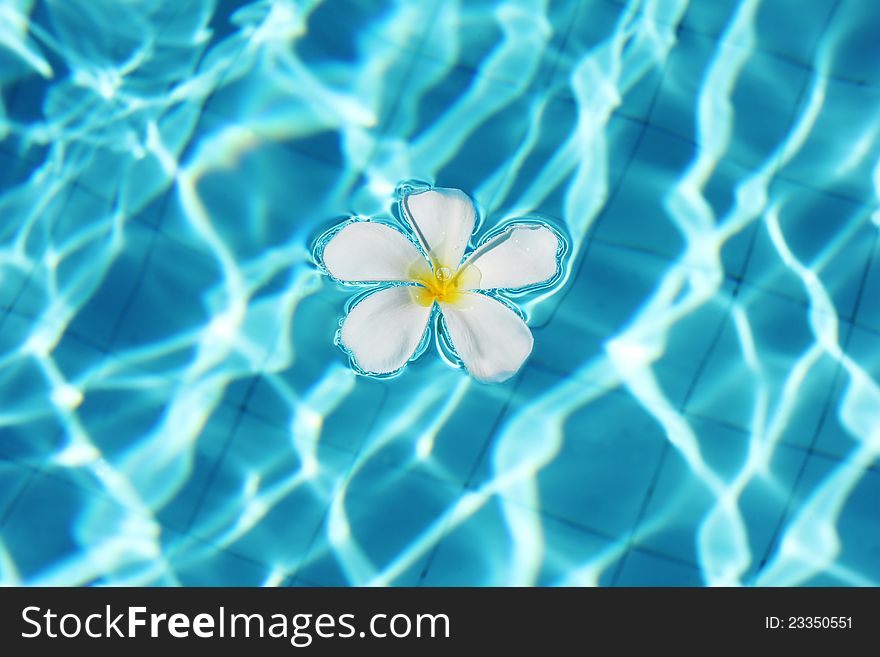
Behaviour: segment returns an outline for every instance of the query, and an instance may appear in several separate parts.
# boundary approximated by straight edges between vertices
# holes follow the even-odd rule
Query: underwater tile
[[[829,26],[824,40],[831,43],[829,69],[832,74],[857,83],[865,83],[877,86],[880,82],[880,76],[874,63],[880,55],[880,45],[877,40],[875,27],[880,17],[880,7],[874,3],[841,3]]]
[[[14,90],[15,84],[17,80],[23,77],[28,77],[31,72],[27,63],[14,55],[12,52],[6,51],[0,53],[0,69],[3,73],[4,91],[4,104],[7,104],[9,99],[14,99],[16,94]]]
[[[614,537],[622,536],[631,528],[638,514],[666,440],[659,425],[631,396],[619,391],[613,391],[574,405],[574,410],[568,410],[570,399],[556,416],[551,408],[544,412],[550,427],[560,425],[560,431],[541,436],[541,440],[527,448],[520,444],[526,437],[502,428],[487,457],[495,477],[503,477],[506,469],[530,456],[543,466],[534,473],[542,510],[578,525]],[[523,504],[529,504],[517,489],[500,493],[505,497]],[[625,426],[618,423],[621,416],[628,418]],[[546,423],[539,421],[538,427],[544,427]]]
[[[770,555],[770,562],[778,567],[780,559],[786,559],[779,554],[778,543],[783,540],[796,518],[805,524],[807,533],[802,536],[811,543],[802,547],[809,555],[813,546],[811,537],[819,532],[833,531],[841,538],[840,551],[827,569],[814,572],[809,568],[803,568],[804,562],[793,564],[786,574],[790,578],[783,583],[790,585],[805,584],[821,577],[817,584],[826,586],[831,578],[850,580],[845,582],[838,581],[837,586],[844,584],[855,585],[875,584],[879,575],[876,556],[880,547],[880,534],[874,521],[880,475],[854,463],[811,453],[806,462],[795,502],[789,508],[773,551]],[[834,489],[842,489],[842,504],[838,515],[834,516],[836,505],[808,506],[820,496],[835,496]],[[775,585],[777,581],[765,578],[756,582]],[[766,574],[758,572],[758,577]]]
[[[303,33],[294,40],[292,50],[285,54],[286,63],[266,73],[252,55],[240,56],[233,66],[239,73],[214,91],[206,103],[207,112],[236,123],[246,116],[252,127],[288,135],[292,148],[298,147],[337,167],[362,167],[369,155],[361,150],[365,140],[375,139],[389,118],[394,115],[403,92],[402,87],[411,81],[425,33],[433,24],[428,18],[434,14],[434,2],[408,4],[382,2],[369,5],[343,0],[330,7],[320,3],[310,12]],[[326,148],[318,149],[308,142],[320,135]]]
[[[876,333],[880,331],[880,304],[869,301],[880,298],[880,241],[878,241],[869,266],[865,270],[864,286],[862,290],[862,301],[859,305],[856,317],[856,323],[861,326]]]
[[[66,174],[76,181],[77,185],[81,186],[112,204],[117,203],[122,187],[136,162],[128,149],[135,147],[133,142],[125,147],[121,146],[124,134],[130,141],[134,140],[134,134],[127,125],[125,128],[117,128],[119,133],[116,137],[112,147],[98,146],[74,148],[69,157],[71,163]]]
[[[647,586],[670,587],[692,587],[701,586],[705,584],[702,574],[699,569],[684,563],[641,551],[636,548],[628,552],[622,569],[612,581],[602,581],[602,585],[611,585],[624,587],[631,586],[642,587]]]
[[[125,76],[124,88],[132,96],[146,96],[166,93],[170,86],[187,82],[195,76],[206,55],[217,45],[224,35],[214,31],[220,20],[211,25],[214,10],[223,11],[215,5],[203,5],[188,6],[185,10],[175,5],[162,5],[149,8],[149,16],[141,16],[146,24],[142,29],[152,35],[153,51]]]
[[[146,261],[137,271],[135,283],[129,297],[124,300],[118,322],[108,322],[114,330],[112,348],[115,353],[147,346],[158,346],[189,334],[193,336],[186,346],[195,348],[197,332],[206,327],[211,318],[208,295],[210,290],[221,285],[222,277],[217,263],[207,254],[194,252],[169,239],[157,235]],[[102,310],[106,309],[107,302],[100,296],[104,286],[93,301],[95,320],[99,322]],[[182,370],[192,359],[188,348],[174,350],[179,352],[178,370]],[[113,284],[107,279],[105,286]],[[171,364],[166,361],[165,369]]]
[[[309,14],[306,32],[297,42],[297,52],[304,62],[317,65],[328,60],[356,62],[374,52],[376,41],[385,40],[408,55],[416,51],[433,25],[431,18],[436,17],[438,0],[430,0],[420,3],[418,7],[409,7],[404,3],[387,0],[366,3],[355,0],[338,0],[331,7],[323,4],[316,5]]]
[[[49,30],[57,44],[56,49],[64,51],[66,60],[71,63],[91,60],[105,67],[122,66],[132,58],[136,58],[138,48],[145,34],[158,33],[162,22],[168,20],[167,15],[161,15],[157,21],[160,25],[152,25],[150,12],[144,8],[129,5],[95,3],[82,7],[75,7],[68,5],[49,5],[39,15],[39,21],[49,23],[43,28]]]
[[[4,331],[17,332],[13,326],[3,327],[8,323],[14,322],[13,316],[18,316],[20,320],[26,320],[33,323],[47,308],[51,301],[51,293],[46,284],[45,280],[41,275],[38,263],[34,262],[32,266],[24,268],[10,264],[0,264],[0,274],[3,284],[0,288],[0,326]]]
[[[734,78],[729,99],[733,110],[730,137],[722,156],[744,167],[754,168],[766,164],[775,149],[787,137],[793,113],[802,101],[802,92],[807,75],[803,68],[759,52],[750,52],[742,68]],[[735,46],[722,46],[713,40],[684,31],[667,61],[662,86],[650,117],[651,124],[706,148],[711,144],[701,142],[702,136],[698,125],[697,102],[704,90],[712,62],[717,58],[724,60],[741,53]]]
[[[749,43],[744,36],[741,41],[733,37],[732,44],[751,48],[789,59],[806,67],[812,67],[814,52],[821,36],[826,32],[829,17],[836,3],[832,0],[821,0],[811,5],[811,11],[803,11],[803,5],[797,0],[782,0],[758,5],[752,22],[755,32],[754,42]],[[733,22],[743,4],[737,0],[723,0],[711,3],[689,3],[683,23],[686,28],[707,36],[720,38]]]
[[[383,382],[354,374],[347,365],[337,364],[327,368],[320,377],[308,386],[293,388],[287,372],[265,375],[258,380],[251,393],[243,403],[245,412],[278,430],[296,432],[309,431],[314,432],[314,438],[334,447],[354,453],[371,427],[374,418],[383,404],[387,391]]]
[[[529,126],[542,103],[541,98],[505,83],[492,81],[478,84],[485,98],[494,101],[504,98],[504,103],[498,105],[498,110],[484,119],[481,123],[468,126],[469,131],[463,131],[460,123],[436,121],[423,133],[426,146],[425,153],[429,154],[434,145],[449,142],[457,144],[457,149],[441,161],[429,156],[428,163],[434,162],[440,166],[428,167],[423,171],[443,185],[466,189],[470,188],[475,180],[485,181],[508,175],[520,151]],[[444,112],[448,110],[443,100],[426,97],[425,101]],[[413,164],[415,170],[422,174],[421,164],[416,160]]]
[[[320,440],[352,452],[357,449],[370,429],[387,395],[387,382],[355,374],[350,366],[349,357],[334,344],[334,336],[344,315],[344,303],[354,293],[350,287],[346,293],[338,292],[326,288],[301,300],[295,314],[292,326],[293,350],[293,366],[270,376],[275,380],[264,379],[260,381],[247,405],[255,414],[278,426],[288,426],[295,418],[296,404],[290,405],[285,396],[292,392],[303,405],[304,412],[316,411],[321,415]],[[406,377],[412,364],[400,375]],[[325,285],[336,285],[325,281]]]
[[[864,577],[860,574],[855,574],[838,569],[836,566],[832,566],[834,572],[825,571],[805,580],[802,585],[804,587],[832,587],[855,586],[876,586],[876,583]]]
[[[605,342],[629,324],[642,306],[647,302],[669,266],[669,261],[656,255],[593,240],[578,259],[569,265],[573,268],[571,283],[555,296],[561,297],[553,314],[543,322],[531,325],[536,340],[532,359],[559,372],[568,372],[599,353]]]
[[[83,382],[89,378],[89,374],[106,362],[107,352],[71,330],[66,330],[51,353],[54,362],[64,379],[76,386],[83,387]]]
[[[10,508],[0,531],[0,539],[23,583],[31,582],[37,578],[53,578],[52,569],[63,566],[86,577],[88,572],[98,570],[93,556],[105,541],[131,541],[133,547],[142,537],[135,534],[137,523],[132,522],[126,526],[127,511],[106,496],[101,496],[70,482],[66,472],[60,471],[53,474],[37,474],[20,493],[15,505]],[[139,558],[134,554],[119,556],[121,561]],[[106,561],[100,567],[110,571],[115,564]]]
[[[624,20],[627,14],[627,8],[620,3],[607,0],[588,0],[584,2],[565,4],[576,4],[576,9],[565,32],[560,27],[560,34],[554,37],[552,43],[558,47],[560,54],[553,80],[552,86],[566,86],[572,83],[580,67],[589,58],[593,58],[601,64],[607,65],[600,54],[616,39],[621,38],[619,33],[623,31],[627,24]],[[562,10],[561,3],[557,3],[551,10],[551,16]],[[624,58],[633,53],[623,53]],[[625,108],[630,103],[624,103]]]
[[[743,280],[743,276],[751,258],[758,231],[763,230],[762,224],[752,221],[737,232],[729,236],[720,246],[721,265],[725,275],[728,279],[740,284]]]
[[[589,132],[585,127],[583,143],[578,144],[579,109],[571,99],[553,97],[538,109],[517,154],[515,162],[503,178],[484,183],[476,194],[491,210],[485,224],[490,227],[503,218],[531,215],[547,219],[560,227],[567,238],[582,237],[595,222],[600,221],[607,208],[590,195],[585,196],[593,206],[585,208],[579,200],[579,186],[584,184],[585,177],[608,197],[618,193],[621,179],[643,130],[643,125],[614,114],[609,116],[604,125],[595,127],[605,141],[602,167],[592,161],[594,145],[599,137],[588,138]]]
[[[814,437],[813,450],[824,455],[839,458],[845,458],[858,444],[860,439],[848,430],[841,415],[843,401],[850,384],[847,375],[843,372],[838,372],[839,378],[824,410],[823,422],[819,428],[818,435]]]
[[[607,565],[611,555],[615,554],[612,544],[604,537],[546,515],[541,515],[544,546],[544,556],[541,570],[536,585],[540,586],[569,585],[589,585],[598,580],[599,575]],[[573,581],[572,573],[578,573],[577,581]],[[524,509],[523,514],[534,513]]]
[[[779,445],[775,450],[767,473],[753,478],[740,497],[739,507],[747,523],[748,535],[752,558],[751,563],[745,574],[745,581],[760,585],[762,573],[770,560],[774,558],[778,550],[781,533],[789,521],[792,512],[802,507],[805,501],[811,495],[823,474],[817,470],[807,470],[805,466],[811,454],[801,449]]]
[[[851,584],[877,586],[880,581],[880,533],[876,521],[877,504],[880,499],[880,473],[868,470],[864,472],[855,487],[847,497],[841,512],[836,521],[837,534],[845,539],[841,541],[841,552],[836,561],[848,571],[857,574],[858,582],[845,582]],[[813,466],[812,461],[807,466],[809,471]],[[823,458],[817,455],[812,458],[818,460]]]
[[[435,551],[424,565],[425,569],[421,574],[419,584],[426,586],[508,586],[516,584],[516,577],[513,550],[518,539],[509,535],[511,529],[506,522],[497,499],[490,496],[477,511],[454,526],[447,527]],[[516,512],[528,517],[535,523],[541,523],[541,518],[535,511],[517,508]],[[540,536],[530,534],[529,539],[536,541],[541,540]]]
[[[110,386],[94,390],[85,390],[81,405],[77,409],[77,416],[92,443],[109,462],[116,463],[140,443],[149,440],[152,432],[159,427],[164,415],[169,401],[168,396],[175,384],[170,383],[164,388],[157,386],[152,388],[148,387],[141,391],[134,391],[127,387],[114,388]]]
[[[0,537],[2,537],[2,527],[8,512],[12,510],[12,506],[17,503],[19,495],[25,492],[27,483],[35,474],[35,470],[12,461],[8,460],[7,455],[0,451]]]
[[[470,382],[460,403],[434,437],[434,445],[429,458],[431,470],[436,470],[440,476],[447,476],[457,483],[473,483],[471,476],[477,467],[483,451],[496,434],[502,414],[510,407],[510,397],[514,389],[515,379],[511,379],[505,386],[486,386]],[[416,451],[420,450],[417,442]]]
[[[466,483],[469,489],[477,488],[490,482],[495,474],[493,456],[498,440],[502,438],[512,418],[523,415],[533,405],[558,392],[559,388],[565,385],[568,375],[566,371],[558,371],[530,358],[512,381],[512,391],[503,408],[501,415],[495,420],[492,432],[482,443],[479,459],[475,464]],[[595,396],[605,394],[608,390],[600,388],[588,380],[578,380],[578,384]]]
[[[605,210],[595,232],[596,237],[605,241],[642,250],[672,259],[679,256],[685,245],[682,233],[676,226],[677,221],[666,205],[670,192],[696,154],[694,145],[649,128],[637,148],[633,161],[626,171],[618,191]]]
[[[669,557],[695,564],[699,563],[699,530],[718,501],[711,488],[699,478],[680,450],[670,445],[664,457],[661,469],[645,509],[645,514],[637,530],[635,540],[637,545]],[[700,458],[711,473],[729,486],[746,465],[751,439],[748,433],[717,422],[687,415],[685,419],[698,444]]]
[[[846,586],[846,583],[839,578],[828,572],[823,572],[815,576],[808,578],[803,584],[804,587],[839,587]]]
[[[780,174],[811,188],[823,190],[832,189],[837,193],[871,204],[876,203],[876,192],[872,178],[880,145],[874,120],[875,114],[864,109],[880,107],[880,87],[863,85],[849,80],[827,78],[821,81],[824,86],[821,106],[814,122],[802,145],[789,162],[781,168]]]
[[[50,225],[50,243],[56,252],[72,254],[74,260],[77,252],[84,250],[80,242],[84,236],[101,228],[109,234],[113,225],[115,207],[99,194],[82,185],[74,183],[69,193],[60,195],[58,205],[47,211],[54,219]],[[64,279],[65,257],[58,266],[60,278]],[[93,241],[100,243],[108,239],[100,233]],[[77,271],[79,267],[74,266],[72,270]]]
[[[41,468],[64,444],[64,426],[51,410],[27,412],[21,415],[11,408],[6,408],[0,415],[4,423],[0,431],[0,460],[13,462],[35,468]],[[0,374],[0,382],[5,377]]]
[[[343,400],[325,415],[321,432],[322,440],[341,449],[352,451],[358,450],[375,424],[377,415],[384,405],[388,392],[384,384],[365,377],[357,377],[355,387]]]
[[[573,313],[567,307],[557,311],[554,317],[543,326],[533,326],[532,330],[535,342],[530,360],[538,366],[557,372],[564,377],[591,359],[602,356],[605,340],[614,333],[603,325],[600,319]]]
[[[3,390],[3,405],[0,415],[3,419],[0,429],[0,457],[20,461],[37,467],[58,448],[63,444],[64,438],[63,428],[51,405],[52,388],[43,371],[33,358],[22,358],[0,369],[0,386]]]
[[[726,325],[694,388],[694,392],[687,405],[687,410],[697,415],[718,420],[746,430],[752,426],[754,415],[759,409],[760,394],[765,393],[772,409],[781,401],[786,381],[790,376],[797,376],[794,370],[800,359],[814,344],[814,338],[808,320],[808,310],[805,306],[782,298],[765,295],[756,290],[750,297],[738,299],[748,324],[760,371],[753,371],[745,359],[744,350],[749,349],[749,337],[741,333],[732,316]],[[809,435],[815,430],[821,408],[801,404],[795,406],[797,415],[789,419],[787,430]],[[822,389],[829,390],[833,382],[834,368],[821,367],[813,369],[808,384],[812,390],[810,399],[821,398]]]
[[[323,129],[316,129],[307,133],[293,136],[290,140],[285,142],[286,146],[320,163],[337,169],[341,180],[346,180],[345,176],[350,176],[353,172],[349,170],[350,161],[357,140],[347,135],[342,131],[331,127]]]
[[[291,328],[291,334],[293,346],[293,367],[277,374],[279,378],[299,392],[303,392],[320,383],[328,370],[328,366],[348,367],[349,361],[348,357],[334,342],[336,333],[345,314],[345,304],[358,290],[351,288],[344,288],[324,278],[317,293],[305,297],[298,302]]]
[[[161,585],[190,586],[261,586],[265,584],[272,571],[270,565],[260,563],[236,554],[230,551],[175,532],[165,531],[163,535],[163,551],[166,555],[167,567]]]
[[[794,183],[780,181],[773,186],[771,192],[779,209],[779,227],[785,246],[802,265],[813,270],[829,295],[839,317],[851,319],[857,303],[863,276],[873,248],[876,228],[868,220],[868,210],[841,197],[821,193]],[[745,275],[745,280],[788,297],[808,301],[805,282],[792,268],[788,267],[766,224],[758,225],[758,230]]]
[[[841,367],[833,394],[828,401],[828,407],[815,445],[816,450],[833,457],[844,458],[860,444],[860,438],[850,432],[861,422],[866,422],[861,413],[871,413],[871,405],[864,402],[856,403],[848,396],[856,391],[851,390],[852,380],[847,370]],[[876,381],[880,378],[880,334],[855,326],[856,327],[841,327],[843,336],[851,329],[845,351],[862,373]]]
[[[348,472],[351,455],[327,445],[298,439],[286,430],[280,430],[252,416],[245,415],[240,418],[231,441],[214,469],[191,529],[192,533],[209,542],[222,545],[232,551],[258,562],[272,565],[286,571],[299,564],[323,518],[336,488]],[[313,472],[305,472],[310,466],[315,468]]]
[[[722,35],[725,29],[732,21],[735,16],[737,8],[742,4],[737,0],[719,0],[710,4],[700,3],[688,3],[687,10],[682,21],[682,27],[695,32],[704,37],[716,39]]]
[[[508,411],[515,412],[527,407],[533,402],[540,400],[543,396],[551,391],[560,384],[565,384],[568,376],[567,372],[548,367],[537,361],[529,359],[517,377],[512,393],[508,401]],[[584,382],[587,387],[591,387],[595,390],[602,390],[596,382]]]
[[[864,328],[857,325],[853,326],[842,324],[841,332],[844,336],[848,330],[852,331],[846,343],[846,352],[864,372],[876,382],[880,376],[880,332]]]
[[[91,243],[61,260],[54,273],[57,283],[56,297],[53,301],[57,304],[61,298],[74,312],[76,319],[69,325],[76,331],[92,340],[93,346],[104,347],[112,337],[117,322],[125,310],[126,297],[125,290],[135,290],[139,276],[144,271],[139,267],[150,254],[151,240],[143,247],[135,247],[123,256],[115,246],[111,246],[112,239],[101,239]],[[78,324],[79,314],[88,307],[87,312],[95,312],[96,299],[101,296],[107,287],[107,296],[115,300],[121,296],[122,302],[118,305],[108,304],[102,307],[98,317],[89,316],[87,322],[90,327],[95,323],[103,323],[96,330],[94,335]],[[107,280],[116,275],[130,276],[130,280],[122,281]],[[131,230],[130,235],[138,235],[138,230]],[[57,315],[64,315],[53,309]]]
[[[152,229],[133,223],[128,226],[128,237],[125,248],[113,259],[106,273],[93,293],[80,307],[70,324],[69,329],[78,334],[87,336],[93,344],[103,347],[109,347],[116,325],[125,310],[131,296],[137,289],[142,276],[144,264],[154,245],[155,234]],[[163,305],[167,306],[167,288],[163,295]],[[151,316],[157,311],[154,307],[150,309]]]
[[[317,536],[309,558],[296,575],[310,582],[333,585],[363,585],[375,577],[388,576],[392,585],[416,585],[422,565],[429,554],[433,541],[431,533],[445,511],[455,504],[461,495],[461,489],[408,468],[390,467],[375,460],[366,460],[353,472],[344,492],[344,498],[337,501],[344,518],[331,511]],[[422,541],[429,541],[423,547],[416,549]],[[341,532],[343,521],[348,531]],[[415,550],[410,560],[408,551]]]
[[[489,385],[478,383],[461,370],[453,370],[441,363],[425,363],[423,367],[412,367],[413,371],[388,381],[386,398],[363,444],[363,452],[372,458],[404,468],[423,470],[440,479],[459,485],[467,483],[478,464],[516,385],[516,376],[502,384]],[[413,394],[417,387],[425,392]],[[429,352],[424,358],[434,358]]]
[[[205,248],[201,245],[194,243],[192,226],[178,199],[175,191],[171,190],[139,205],[134,211],[131,219],[147,230],[153,230],[191,250],[197,252]]]
[[[791,405],[787,407],[790,413],[785,415],[785,406],[780,398],[775,399],[776,404],[770,408],[771,416],[776,421],[775,416],[778,412],[781,424],[780,439],[787,444],[807,448],[816,443],[818,431],[821,441],[821,434],[834,411],[836,392],[840,387],[838,362],[828,355],[824,355],[810,369],[796,387]],[[792,372],[792,381],[796,380],[796,373]]]
[[[540,513],[511,503],[506,510],[497,497],[492,497],[445,534],[426,566],[419,583],[426,586],[487,586],[584,584],[594,582],[605,565],[605,554],[610,543],[606,538]],[[519,527],[513,527],[506,513],[516,517]],[[576,583],[568,580],[576,570],[579,578]],[[531,524],[538,533],[525,530]]]
[[[196,191],[212,219],[226,218],[230,223],[219,223],[218,227],[228,243],[235,245],[236,241],[246,237],[248,242],[266,238],[268,247],[276,246],[286,237],[308,235],[330,217],[352,214],[347,197],[347,186],[354,182],[346,160],[351,155],[347,141],[350,137],[322,123],[313,125],[300,116],[273,117],[240,125],[210,105],[199,117],[200,149],[180,157],[190,167],[196,159],[205,169],[197,178]],[[159,217],[163,231],[195,249],[204,248],[198,235],[194,234],[188,207],[182,207],[177,195],[170,198],[159,196],[139,210],[139,216],[154,224],[153,215]],[[305,201],[318,204],[329,203],[338,209],[323,214],[306,208],[310,221],[294,221],[286,213],[286,209],[300,206]],[[211,152],[212,148],[235,161],[231,166],[216,165]],[[238,212],[237,219],[248,228],[237,234],[229,212]],[[297,203],[292,203],[287,194],[296,195]],[[259,197],[276,197],[271,203]],[[276,175],[278,171],[288,171],[291,175]],[[283,216],[283,225],[272,224]]]
[[[809,300],[801,278],[785,264],[773,242],[766,224],[762,222],[755,225],[750,241],[750,249],[746,266],[741,279],[749,285],[743,291],[750,296],[757,296],[766,291],[772,292],[777,298],[808,306]]]
[[[314,161],[320,166],[333,168],[342,175],[348,167],[348,157],[356,135],[360,134],[360,130],[369,126],[352,126],[340,125],[303,102],[292,106],[281,96],[267,96],[261,105],[258,100],[267,94],[278,93],[277,88],[260,94],[260,90],[250,88],[257,84],[251,76],[232,83],[230,90],[221,89],[208,100],[204,110],[200,115],[194,131],[221,144],[226,140],[230,151],[234,148],[229,134],[231,130],[240,130],[260,141],[275,142],[290,150]],[[183,151],[181,161],[188,161],[196,151]],[[250,121],[243,124],[237,123],[236,116],[252,116]],[[248,103],[249,107],[228,106],[233,103]]]
[[[53,85],[41,75],[34,75],[35,71],[20,56],[16,56],[11,50],[5,50],[0,61],[3,80],[2,98],[4,107],[4,113],[12,120],[25,125],[45,118],[44,109],[47,94],[52,90]],[[5,151],[12,155],[21,154],[18,149],[26,149],[25,139],[17,139],[13,132],[0,138],[0,151]]]
[[[822,202],[802,213],[796,212],[780,219],[788,225],[782,225],[790,247],[800,259],[818,274],[821,283],[830,297],[839,318],[843,320],[851,320],[859,304],[865,300],[862,287],[866,271],[870,264],[876,227],[868,222],[868,213],[866,209],[844,203],[838,206]],[[825,243],[814,258],[802,254],[809,249],[804,243],[815,238],[824,231],[819,219],[820,215],[837,217],[835,229],[827,234]],[[804,239],[797,227],[809,224],[811,237]]]
[[[32,417],[26,417],[8,424],[0,428],[0,460],[14,462],[27,467],[42,468],[65,444],[65,430],[60,421],[49,411]]]
[[[310,552],[297,571],[296,577],[291,579],[289,585],[296,586],[324,586],[347,587],[355,585],[351,575],[341,562],[342,557],[333,551],[331,544],[327,539],[326,525],[323,525],[321,533],[316,533],[316,539]],[[415,586],[419,584],[424,567],[425,558],[419,558],[412,564],[405,567],[390,580],[388,586]]]
[[[237,409],[246,411],[248,401],[253,394],[258,384],[258,377],[236,372],[235,374],[231,374],[223,387],[222,404],[232,409]]]
[[[199,179],[196,190],[213,227],[239,263],[243,263],[260,256],[270,249],[289,246],[296,242],[303,244],[317,227],[316,223],[340,214],[342,200],[333,193],[339,172],[335,168],[298,153],[285,142],[258,137],[255,145],[240,156],[236,167],[229,169],[213,168]],[[290,176],[278,175],[278,171],[296,171],[297,175]],[[291,217],[290,208],[296,208],[296,217]]]
[[[190,445],[178,459],[184,462],[185,468],[182,472],[177,469],[177,477],[171,480],[170,496],[157,511],[157,517],[163,526],[176,531],[188,531],[191,527],[220,461],[228,448],[237,423],[238,411],[221,405],[210,411],[204,425],[200,430],[194,445]],[[152,436],[153,442],[147,442],[146,436],[132,446],[148,456],[151,451],[159,451],[162,447],[162,441],[168,439],[161,436]]]
[[[4,583],[199,585],[496,584],[701,585],[731,566],[744,584],[762,584],[787,528],[841,474],[852,474],[837,517],[815,515],[808,541],[833,528],[841,549],[827,568],[802,575],[804,585],[862,585],[880,582],[875,510],[880,494],[878,465],[846,473],[862,442],[847,429],[856,418],[870,429],[872,405],[851,404],[848,373],[827,353],[794,381],[799,360],[816,343],[806,283],[784,263],[768,231],[767,207],[778,209],[785,246],[814,272],[837,312],[836,336],[854,366],[880,381],[880,279],[872,176],[878,147],[873,115],[880,99],[874,7],[819,0],[807,10],[798,2],[629,3],[622,0],[425,2],[240,3],[220,0],[193,7],[101,4],[79,13],[62,3],[35,3],[26,18],[61,45],[53,50],[28,42],[52,67],[49,79],[0,51],[0,203],[5,221],[0,282],[0,543],[9,560],[0,571]],[[518,215],[541,217],[570,237],[569,278],[553,295],[513,295],[530,319],[535,351],[520,372],[502,385],[479,385],[429,350],[394,378],[357,376],[333,341],[351,291],[318,277],[309,253],[316,237],[341,215],[388,216],[394,184],[415,176],[462,189],[479,201],[486,230]],[[693,429],[705,468],[690,467],[649,408],[609,374],[605,344],[628,329],[662,286],[685,246],[673,195],[691,164],[729,130],[728,140],[692,200],[722,223],[741,197],[759,215],[722,246],[706,299],[662,334],[651,380]],[[247,288],[246,320],[233,351],[199,374],[191,366],[211,349],[205,331],[226,304],[232,264]],[[812,88],[818,90],[815,119],[763,198],[743,186],[789,136]],[[51,304],[73,317],[51,352],[54,368],[84,395],[57,389],[22,345],[46,323]],[[707,523],[718,499],[761,445],[770,459],[731,490],[742,522]],[[103,458],[77,464],[62,451],[78,429]],[[743,66],[709,98],[701,96],[715,62],[721,71],[740,56]],[[753,29],[721,46],[733,16],[754,6]],[[731,309],[749,322],[751,342],[738,332]],[[765,389],[769,397],[763,422],[755,404]],[[515,471],[525,483],[496,490]],[[46,272],[52,270],[59,288],[53,297]],[[187,197],[187,171],[199,197]],[[707,283],[692,269],[689,284]]]
[[[14,360],[17,355],[22,353],[23,348],[37,327],[34,317],[20,314],[15,311],[0,309],[0,358]]]
[[[328,586],[335,586],[342,587],[351,585],[347,576],[336,559],[322,533],[316,535],[316,542],[311,549],[296,571],[296,576],[289,578],[284,584],[288,586],[323,587]]]
[[[406,84],[404,96],[378,140],[369,165],[370,177],[391,187],[404,177],[435,181],[440,186],[461,188],[474,194],[474,181],[484,180],[506,170],[520,145],[540,100],[531,90],[518,84],[477,77],[470,71],[458,67],[445,68],[428,60],[419,60],[416,64],[419,75]]]
[[[16,504],[6,516],[0,531],[0,539],[9,558],[15,565],[15,576],[24,581],[36,576],[44,568],[55,562],[78,552],[81,548],[68,530],[71,523],[71,516],[76,516],[81,502],[67,487],[43,475],[35,479],[19,496]],[[34,513],[32,509],[40,509],[41,513]]]
[[[721,288],[713,297],[670,325],[665,335],[663,353],[652,365],[653,373],[659,386],[672,405],[679,409],[690,398],[698,384],[702,370],[714,348],[714,342],[718,332],[729,319],[731,284],[725,281]]]
[[[457,65],[474,73],[478,73],[481,65],[497,50],[504,46],[505,35],[498,16],[500,5],[490,0],[476,0],[463,5],[452,3],[438,3],[430,27],[424,34],[419,53],[428,58],[453,65]]]
[[[736,216],[739,206],[737,201],[744,188],[744,182],[750,180],[749,171],[728,159],[723,159],[714,168],[702,192],[703,196],[709,205],[714,216],[715,225],[721,226]],[[722,268],[727,276],[740,277],[748,262],[755,223],[753,222],[723,242],[720,246]]]
[[[513,2],[499,3],[493,0],[474,0],[465,4],[440,3],[431,28],[420,48],[421,54],[428,58],[456,64],[471,71],[477,76],[510,83],[524,82],[528,87],[536,90],[544,87],[550,80],[565,42],[576,8],[573,3],[552,3],[548,6],[518,4]],[[522,80],[527,72],[530,80]]]
[[[652,65],[640,74],[625,92],[618,107],[614,111],[614,115],[624,119],[629,120],[644,126],[650,125],[650,117],[662,86],[662,71]]]

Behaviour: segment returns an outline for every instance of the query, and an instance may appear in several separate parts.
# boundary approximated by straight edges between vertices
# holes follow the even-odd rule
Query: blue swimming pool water
[[[302,0],[217,1],[7,0],[0,7],[0,577],[7,584],[366,585],[875,585],[880,583],[880,328],[878,234],[880,102],[880,8],[853,0],[794,1]],[[535,335],[534,353],[516,378],[499,385],[480,385],[439,357],[422,357],[391,380],[357,376],[332,340],[350,293],[323,277],[310,258],[315,239],[345,216],[390,217],[394,187],[407,178],[463,189],[479,203],[484,232],[514,217],[531,216],[560,228],[570,245],[560,284],[517,299]]]

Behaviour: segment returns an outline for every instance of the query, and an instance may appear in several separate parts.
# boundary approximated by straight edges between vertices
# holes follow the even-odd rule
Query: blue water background
[[[880,4],[854,0],[633,1],[261,0],[253,3],[206,0],[5,0],[0,6],[0,577],[3,584],[318,585],[877,585],[880,581],[880,260],[877,243],[880,189]],[[434,346],[395,379],[357,376],[332,341],[350,293],[320,274],[309,255],[315,238],[345,216],[390,218],[394,186],[407,178],[460,188],[477,199],[485,231],[517,216],[541,216],[569,237],[567,268],[559,286],[519,298],[535,336],[535,350],[520,374],[503,385],[481,385],[437,356]]]

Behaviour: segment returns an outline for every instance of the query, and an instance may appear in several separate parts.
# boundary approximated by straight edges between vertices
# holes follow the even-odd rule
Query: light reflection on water
[[[880,416],[877,209],[880,179],[876,10],[852,2],[654,2],[442,1],[76,2],[15,0],[0,7],[0,400],[0,576],[6,584],[878,584]],[[332,340],[349,293],[323,278],[310,259],[311,241],[340,216],[389,217],[394,187],[407,178],[467,190],[482,209],[481,235],[517,216],[539,217],[562,228],[569,242],[568,265],[558,285],[518,298],[535,335],[535,352],[520,375],[503,385],[482,386],[437,358],[421,358],[392,380],[354,375]]]

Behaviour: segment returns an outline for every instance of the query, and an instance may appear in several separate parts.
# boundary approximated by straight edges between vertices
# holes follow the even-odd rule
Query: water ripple
[[[78,2],[16,0],[0,5],[0,408],[0,579],[5,584],[538,584],[877,585],[880,424],[876,233],[880,194],[880,78],[863,64],[876,58],[877,12],[861,4],[824,1],[805,7],[752,0],[730,3],[508,0],[331,3],[318,0]],[[467,190],[481,206],[485,234],[514,217],[534,215],[567,234],[570,264],[558,285],[518,298],[535,333],[536,350],[520,377],[502,386],[482,386],[436,359],[421,359],[392,381],[354,375],[332,343],[346,295],[321,277],[310,257],[310,242],[340,216],[387,217],[394,186],[409,178]]]

